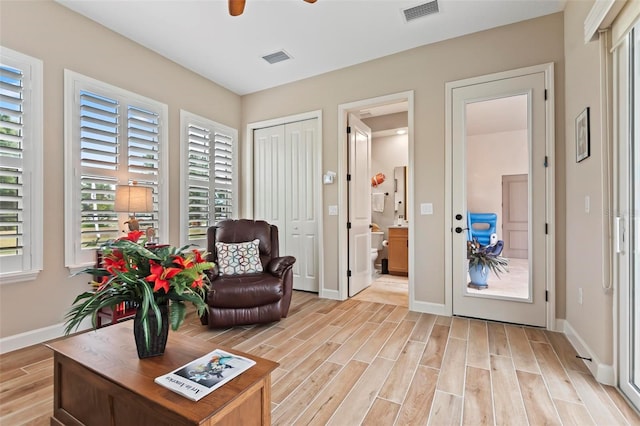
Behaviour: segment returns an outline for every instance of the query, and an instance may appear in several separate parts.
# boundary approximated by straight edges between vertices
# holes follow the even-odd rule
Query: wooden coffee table
[[[137,425],[270,425],[270,373],[278,367],[278,363],[228,348],[218,346],[206,341],[170,332],[165,354],[161,356],[143,359],[138,358],[132,330],[132,320],[66,338],[47,344],[54,352],[54,412],[50,425]],[[217,348],[226,350],[255,360],[257,364],[196,403],[155,383],[154,378],[171,371]]]

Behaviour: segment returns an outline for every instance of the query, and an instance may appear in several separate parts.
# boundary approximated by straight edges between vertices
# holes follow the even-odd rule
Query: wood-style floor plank
[[[188,311],[185,325],[177,332],[278,361],[281,365],[272,374],[272,422],[276,425],[367,425],[396,426],[432,424],[507,425],[567,424],[586,425],[640,425],[640,417],[614,388],[596,383],[564,335],[527,327],[419,313],[378,300],[350,300],[342,302],[321,299],[310,293],[294,292],[289,316],[277,323],[212,330],[202,326],[193,311]],[[0,422],[1,426],[48,425],[53,407],[53,373],[52,352],[41,344],[0,356]]]
[[[527,419],[524,405],[512,359],[507,357],[491,355],[491,375],[495,415],[495,421],[497,425],[525,425],[529,424]]]
[[[494,423],[492,393],[487,391],[491,388],[491,380],[489,370],[467,366],[464,397],[464,405],[462,425],[476,426],[493,425]]]

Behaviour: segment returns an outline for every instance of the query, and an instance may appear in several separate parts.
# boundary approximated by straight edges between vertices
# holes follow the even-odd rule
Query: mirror
[[[407,177],[408,173],[407,166],[399,166],[394,168],[394,203],[396,214],[396,220],[399,216],[403,216],[404,220],[408,221],[408,211],[407,207],[408,199]]]

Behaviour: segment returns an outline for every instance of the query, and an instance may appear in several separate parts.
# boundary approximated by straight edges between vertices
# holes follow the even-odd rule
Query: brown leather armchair
[[[292,268],[296,260],[293,256],[279,256],[278,228],[264,221],[242,219],[238,220],[225,220],[209,228],[207,232],[208,260],[217,264],[209,273],[211,284],[206,300],[209,309],[201,319],[203,325],[208,324],[209,328],[220,328],[238,325],[273,322],[287,316],[292,296],[293,273]],[[259,239],[259,254],[263,272],[238,275],[219,275],[218,256],[215,243],[239,243],[251,241]]]

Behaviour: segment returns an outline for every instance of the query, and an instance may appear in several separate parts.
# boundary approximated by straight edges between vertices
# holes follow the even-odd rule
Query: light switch
[[[329,205],[328,208],[328,214],[331,216],[337,216],[338,214],[338,206],[336,205]]]
[[[421,215],[432,215],[433,213],[433,204],[431,203],[421,203],[420,207]]]

